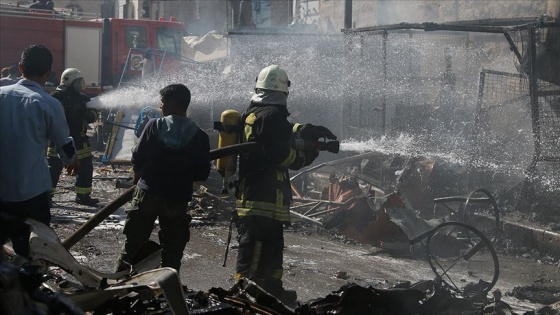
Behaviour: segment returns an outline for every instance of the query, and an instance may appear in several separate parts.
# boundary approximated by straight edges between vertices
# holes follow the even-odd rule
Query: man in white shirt
[[[45,46],[31,45],[24,50],[18,67],[24,78],[15,84],[0,88],[0,162],[0,214],[23,219],[32,218],[49,226],[50,216],[49,194],[52,185],[45,154],[49,141],[53,141],[58,152],[70,175],[74,175],[80,167],[72,139],[69,135],[69,131],[61,103],[47,93],[42,88],[50,74],[53,60],[52,54]],[[29,240],[30,230],[12,231],[9,236],[17,253],[25,257],[29,255]]]

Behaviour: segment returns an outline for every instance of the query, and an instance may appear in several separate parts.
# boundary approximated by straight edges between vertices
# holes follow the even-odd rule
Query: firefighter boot
[[[286,290],[282,285],[282,281],[277,279],[267,279],[265,287],[264,287],[266,291],[273,295],[285,305],[290,308],[294,308],[298,306],[297,299],[297,292],[293,290]]]
[[[284,290],[279,294],[278,298],[283,304],[290,308],[294,308],[298,306],[297,296],[297,292],[294,290]]]
[[[99,199],[95,198],[91,198],[89,194],[77,194],[76,197],[75,201],[77,204],[89,206],[94,207],[98,205],[99,203]]]

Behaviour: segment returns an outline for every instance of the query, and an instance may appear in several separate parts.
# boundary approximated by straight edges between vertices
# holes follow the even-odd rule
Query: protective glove
[[[316,141],[320,138],[324,138],[326,137],[327,139],[336,140],[337,138],[329,129],[323,126],[317,126],[310,124],[306,124],[298,131],[301,138],[305,140],[312,141]]]
[[[305,159],[304,166],[308,166],[318,157],[319,153],[319,151],[315,150],[307,150],[303,152],[305,157]]]

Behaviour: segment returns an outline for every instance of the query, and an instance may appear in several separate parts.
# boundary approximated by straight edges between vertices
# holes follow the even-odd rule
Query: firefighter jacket
[[[294,148],[293,143],[294,134],[302,125],[290,123],[287,119],[289,115],[286,105],[276,105],[257,103],[253,101],[242,118],[242,130],[240,142],[256,142],[260,144],[262,149],[260,152],[239,154],[239,179],[236,191],[237,203],[237,212],[240,217],[256,215],[267,217],[277,220],[286,224],[290,223],[289,207],[292,196],[288,169],[299,169],[312,161],[305,162],[305,155]]]
[[[89,123],[95,122],[97,118],[97,114],[95,110],[86,108],[86,105],[91,99],[86,95],[70,87],[63,89],[59,87],[51,95],[57,99],[62,103],[65,113],[67,123],[70,131],[70,135],[73,137],[78,158],[81,159],[91,156],[91,151],[87,134],[86,134]],[[52,156],[52,150],[50,145],[47,155]]]

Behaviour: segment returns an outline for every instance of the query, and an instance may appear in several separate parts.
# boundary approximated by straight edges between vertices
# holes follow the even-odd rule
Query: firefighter
[[[86,132],[89,123],[95,122],[97,118],[97,114],[95,110],[86,108],[86,104],[91,100],[88,96],[81,92],[85,87],[85,83],[81,72],[75,68],[68,68],[62,73],[61,77],[60,84],[51,95],[60,101],[64,107],[66,119],[72,137],[73,137],[81,167],[76,177],[75,187],[76,197],[75,202],[82,205],[95,206],[100,202],[95,198],[91,198],[93,167],[91,150]],[[58,155],[54,154],[53,146],[49,146],[48,153],[48,159],[50,170],[53,190],[56,188],[62,168],[62,165]]]
[[[308,144],[320,138],[336,139],[335,135],[325,127],[321,126],[295,124],[288,121],[287,99],[289,92],[290,81],[285,70],[276,65],[271,65],[261,70],[256,80],[255,91],[248,108],[241,119],[243,129],[240,142],[257,142],[262,146],[260,152],[240,154],[239,161],[239,178],[236,191],[238,220],[237,224],[239,245],[235,279],[248,278],[254,281],[264,289],[287,304],[292,304],[296,299],[295,291],[285,290],[282,284],[282,267],[284,242],[283,235],[283,226],[291,224],[289,208],[292,195],[288,169],[297,170],[312,163],[319,153],[315,145],[307,145],[303,148],[295,145],[297,139],[304,139]]]

